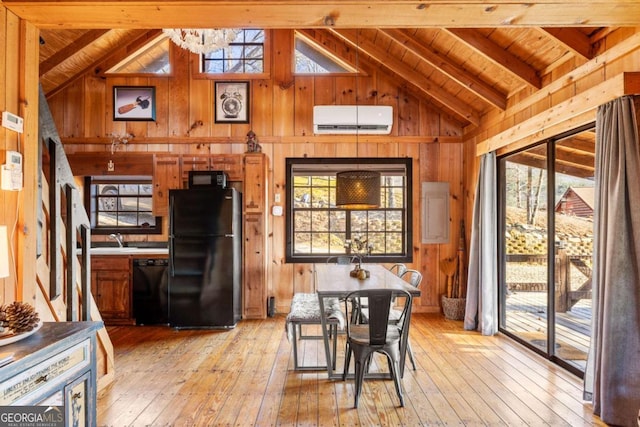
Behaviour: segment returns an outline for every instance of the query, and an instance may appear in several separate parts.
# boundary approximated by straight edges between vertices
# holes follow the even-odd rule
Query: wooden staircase
[[[42,209],[38,213],[38,225],[36,271],[36,309],[43,320],[60,322],[71,321],[101,321],[102,319],[91,293],[90,249],[91,243],[91,227],[68,161],[59,137],[45,97],[40,86],[39,107],[40,173],[39,188]],[[102,389],[114,380],[114,350],[107,330],[103,327],[97,332],[97,361],[98,389]]]

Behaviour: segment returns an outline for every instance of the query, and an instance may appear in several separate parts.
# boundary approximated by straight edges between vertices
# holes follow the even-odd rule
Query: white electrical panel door
[[[422,224],[422,243],[427,244],[438,244],[449,243],[450,228],[449,211],[449,182],[424,182],[421,189],[422,201],[421,214]]]

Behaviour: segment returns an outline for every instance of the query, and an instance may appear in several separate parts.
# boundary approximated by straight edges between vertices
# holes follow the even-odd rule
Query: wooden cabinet
[[[244,192],[243,196],[245,213],[264,213],[266,209],[267,192],[266,194],[267,186],[266,180],[267,174],[267,164],[265,155],[260,153],[254,154],[245,154],[245,162]]]
[[[184,154],[181,158],[181,174],[182,188],[188,188],[188,180],[190,171],[204,171],[211,170],[210,162],[210,158],[207,156],[184,156]]]
[[[266,204],[267,200],[267,160],[265,155],[260,153],[245,154],[245,169],[243,203],[245,227],[244,232],[245,243],[244,248],[244,281],[243,292],[244,318],[266,318],[267,308],[267,247],[266,240],[267,208]]]
[[[230,181],[244,181],[243,159],[243,155],[233,154],[217,154],[211,156],[210,160],[211,164],[211,170],[217,170],[224,171],[227,175]]]
[[[265,238],[264,219],[262,214],[246,214],[245,219],[244,271],[243,302],[243,307],[244,317],[250,319],[257,319],[266,318],[266,307],[267,303],[266,286],[266,281]]]
[[[92,292],[98,308],[103,319],[106,324],[136,324],[133,317],[132,302],[131,273],[130,260],[128,256],[110,256],[93,256],[91,260],[91,284]]]
[[[43,411],[49,406],[57,407],[64,412],[65,425],[96,426],[96,331],[102,327],[102,322],[47,322],[31,337],[2,347],[4,352],[13,354],[13,361],[0,369],[0,403],[3,407],[40,405]]]
[[[155,154],[154,156],[153,171],[153,214],[157,216],[168,216],[169,206],[169,190],[182,188],[180,172],[180,156],[176,155]]]
[[[225,172],[229,181],[244,181],[243,164],[243,156],[238,154],[218,154],[209,156],[181,156],[181,179],[184,184],[182,188],[187,188],[189,171],[204,170],[221,171]]]

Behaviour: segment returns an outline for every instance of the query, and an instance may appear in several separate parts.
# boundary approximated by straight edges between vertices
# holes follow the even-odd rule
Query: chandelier
[[[168,36],[173,43],[196,54],[207,54],[229,46],[229,44],[235,40],[236,36],[235,30],[231,29],[163,29],[164,34]]]

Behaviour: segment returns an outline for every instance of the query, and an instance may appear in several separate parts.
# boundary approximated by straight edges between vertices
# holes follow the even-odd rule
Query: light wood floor
[[[98,424],[112,426],[294,426],[375,426],[446,426],[579,426],[604,425],[592,412],[591,405],[581,401],[583,381],[503,336],[486,337],[462,329],[462,322],[446,320],[439,315],[413,314],[410,336],[418,367],[414,372],[408,363],[403,382],[405,390],[405,407],[400,409],[392,382],[387,380],[366,380],[358,410],[353,408],[353,382],[327,381],[325,372],[293,372],[292,350],[284,328],[284,315],[262,321],[243,321],[231,331],[175,330],[166,327],[110,327],[109,331],[115,347],[116,381],[98,394]],[[306,341],[303,347],[305,363],[316,363],[324,359],[316,341]]]

